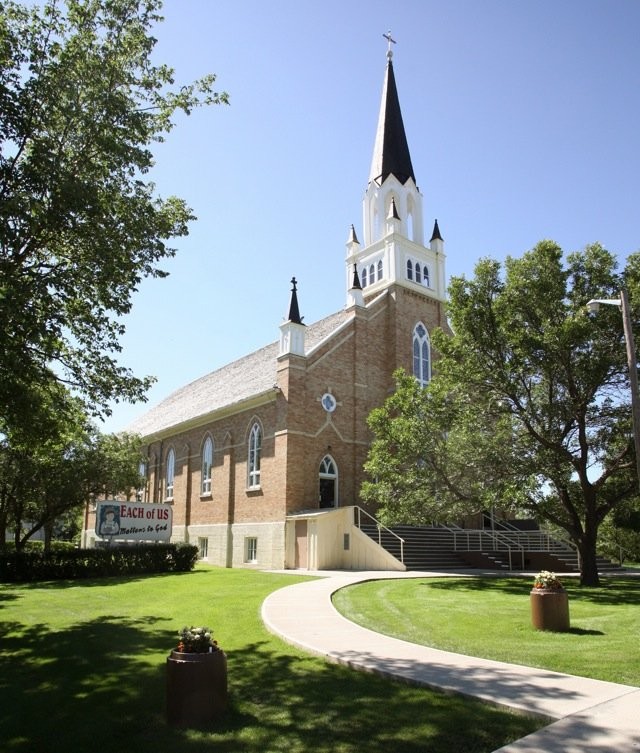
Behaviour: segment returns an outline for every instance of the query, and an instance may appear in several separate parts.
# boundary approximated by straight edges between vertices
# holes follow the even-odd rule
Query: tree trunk
[[[596,555],[597,530],[593,532],[593,527],[587,523],[586,530],[579,543],[579,549],[581,561],[580,564],[581,576],[580,581],[582,586],[599,586],[600,583]]]

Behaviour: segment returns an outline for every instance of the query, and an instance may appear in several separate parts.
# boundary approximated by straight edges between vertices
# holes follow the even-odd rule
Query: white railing
[[[378,536],[378,545],[382,547],[382,529],[400,542],[400,561],[404,564],[404,539],[383,524],[365,510],[358,506],[354,506],[354,524],[360,529],[363,515],[365,516],[377,526]]]

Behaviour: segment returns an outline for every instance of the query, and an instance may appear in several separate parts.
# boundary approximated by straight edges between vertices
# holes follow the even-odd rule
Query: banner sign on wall
[[[119,540],[166,541],[170,539],[172,527],[172,507],[165,504],[151,504],[110,500],[96,503],[96,523],[95,532],[98,537]]]

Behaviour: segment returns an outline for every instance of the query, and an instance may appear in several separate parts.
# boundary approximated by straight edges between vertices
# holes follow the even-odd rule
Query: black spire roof
[[[432,241],[437,239],[442,241],[443,239],[440,232],[437,219],[436,218],[434,225],[432,236],[430,240]]]
[[[301,316],[300,318],[299,307],[297,297],[297,287],[296,289],[297,282],[295,276],[291,280],[292,286],[290,303],[288,317],[288,321],[297,324],[303,324]]]
[[[391,173],[404,185],[410,177],[416,182],[405,132],[396,85],[392,61],[389,55],[384,84],[375,145],[369,180],[382,184]]]

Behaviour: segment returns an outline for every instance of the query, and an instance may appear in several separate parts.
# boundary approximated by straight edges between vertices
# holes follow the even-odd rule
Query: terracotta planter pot
[[[567,632],[570,628],[568,593],[563,589],[543,589],[535,588],[530,591],[531,615],[532,623],[535,629],[561,632]]]
[[[200,727],[210,724],[224,714],[228,706],[227,683],[227,658],[222,649],[211,653],[181,653],[173,650],[167,660],[166,685],[166,708],[167,720],[170,725],[184,727]]]

